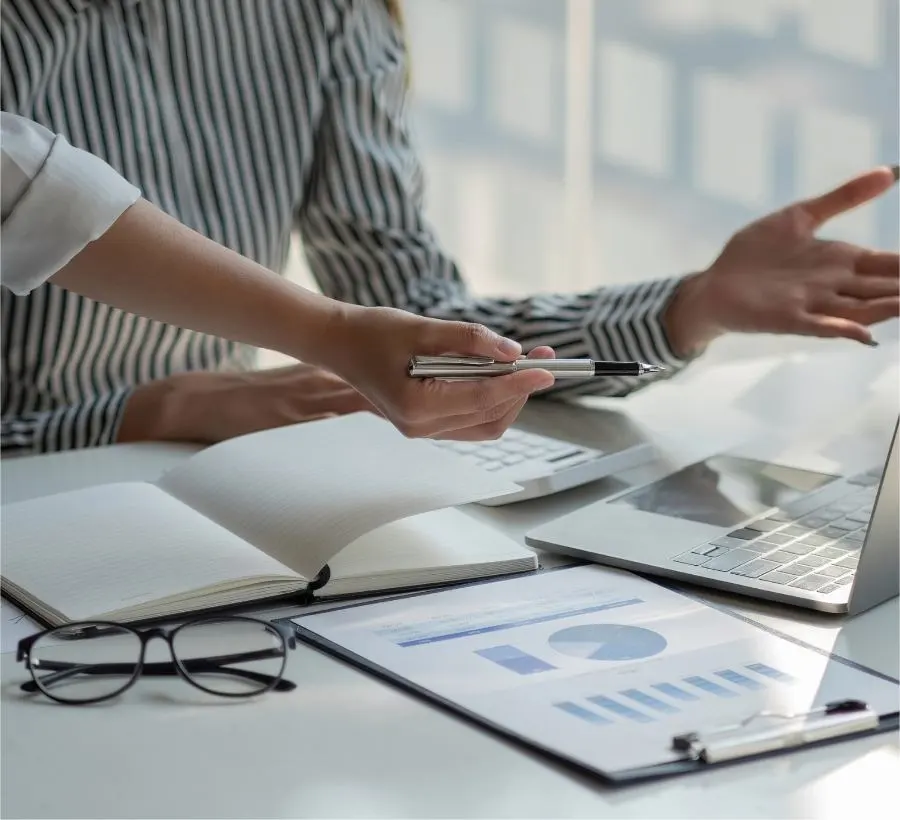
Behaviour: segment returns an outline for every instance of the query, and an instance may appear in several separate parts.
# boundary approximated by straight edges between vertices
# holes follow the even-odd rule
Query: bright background
[[[749,221],[792,200],[824,190],[863,169],[900,160],[897,0],[407,0],[405,7],[411,52],[416,138],[427,173],[427,212],[446,248],[456,256],[475,292],[513,294],[580,289],[696,270],[710,263],[729,235]],[[823,234],[892,250],[899,247],[897,192],[832,223]],[[711,358],[735,358],[811,346],[803,340],[737,337],[715,344]],[[298,251],[293,257],[292,276],[308,284]],[[897,338],[896,321],[878,330],[880,338]]]

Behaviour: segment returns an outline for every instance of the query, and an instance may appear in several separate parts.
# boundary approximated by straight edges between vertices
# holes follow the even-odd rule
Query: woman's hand
[[[848,338],[867,345],[873,343],[869,326],[897,316],[900,311],[900,265],[896,252],[877,251],[842,242],[819,239],[814,234],[828,221],[885,193],[897,180],[897,169],[884,167],[869,171],[818,197],[795,203],[752,223],[734,235],[708,270],[684,282],[670,305],[666,319],[668,335],[677,353],[692,354],[725,332],[755,332]]]
[[[327,355],[320,355],[319,363],[331,369],[365,395],[382,414],[407,436],[477,440],[498,438],[513,422],[531,394],[551,387],[554,381],[552,374],[543,370],[532,370],[474,381],[451,381],[411,378],[406,370],[413,355],[454,355],[488,357],[501,361],[512,361],[521,354],[521,346],[498,335],[481,325],[424,318],[396,309],[343,306],[328,328]],[[537,358],[553,357],[553,350],[545,347],[531,352]]]

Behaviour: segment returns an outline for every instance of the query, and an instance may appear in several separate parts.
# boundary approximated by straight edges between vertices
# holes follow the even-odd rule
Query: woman
[[[723,332],[800,333],[872,341],[869,326],[898,313],[897,255],[814,239],[814,231],[827,219],[877,196],[893,183],[890,169],[877,169],[824,196],[780,210],[738,232],[706,271],[630,285],[512,299],[472,295],[454,261],[443,251],[422,215],[422,174],[408,130],[406,48],[395,5],[377,0],[78,0],[4,0],[1,6],[2,106],[63,134],[74,144],[104,158],[165,212],[204,235],[275,271],[283,269],[292,229],[299,229],[311,271],[323,293],[346,303],[394,307],[424,316],[481,323],[529,348],[551,345],[562,356],[641,360],[665,365],[672,375]],[[36,452],[150,438],[216,440],[280,422],[279,406],[292,418],[356,409],[355,397],[304,364],[287,373],[254,372],[244,350],[221,339],[126,316],[51,286],[42,286],[24,298],[3,294],[3,448]],[[609,378],[580,386],[604,395],[623,395],[653,380]],[[270,401],[276,386],[282,403]]]
[[[554,378],[544,370],[468,384],[426,383],[406,377],[405,366],[411,354],[453,352],[510,360],[522,352],[520,346],[480,326],[420,318],[401,311],[345,305],[291,285],[252,262],[200,236],[140,198],[140,192],[105,163],[32,122],[4,112],[0,129],[2,197],[2,284],[22,296],[48,280],[75,293],[166,322],[271,349],[332,369],[352,384],[407,435],[470,439],[496,437],[512,422],[531,392],[551,386]]]

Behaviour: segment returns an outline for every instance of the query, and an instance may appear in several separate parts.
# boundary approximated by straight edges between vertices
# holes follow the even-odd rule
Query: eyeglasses
[[[16,659],[26,665],[33,679],[20,686],[24,692],[41,692],[57,702],[69,704],[95,703],[113,698],[130,688],[141,675],[160,676],[178,675],[191,685],[210,694],[232,698],[251,697],[270,691],[292,691],[297,685],[283,678],[288,650],[296,647],[296,639],[290,627],[244,616],[223,616],[189,621],[171,629],[157,628],[136,629],[110,622],[96,621],[74,623],[44,631],[19,641]],[[145,662],[147,644],[158,637],[168,644],[173,662]]]

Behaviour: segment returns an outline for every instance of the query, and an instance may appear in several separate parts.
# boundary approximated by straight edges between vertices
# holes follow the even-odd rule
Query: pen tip
[[[891,169],[895,182],[900,180],[900,165],[894,164],[896,165],[891,166]]]
[[[665,366],[652,364],[644,364],[643,367],[644,372],[649,373],[656,373],[664,371],[666,369]]]

